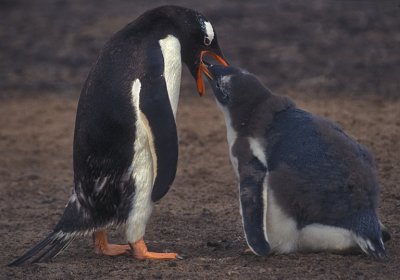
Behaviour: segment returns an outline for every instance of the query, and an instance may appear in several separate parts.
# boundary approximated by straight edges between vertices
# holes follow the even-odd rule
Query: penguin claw
[[[181,260],[185,259],[185,256],[181,255],[178,254],[176,257],[177,260]]]

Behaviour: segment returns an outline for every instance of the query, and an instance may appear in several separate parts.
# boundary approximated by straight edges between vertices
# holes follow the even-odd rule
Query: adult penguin
[[[201,14],[193,10],[176,6],[163,6],[147,12],[115,34],[105,45],[91,70],[80,95],[76,119],[73,154],[74,166],[74,187],[69,201],[59,222],[48,236],[25,254],[10,264],[10,266],[20,265],[37,255],[33,262],[46,261],[52,258],[68,246],[75,237],[94,234],[96,252],[105,255],[119,255],[131,250],[135,259],[174,259],[179,256],[175,253],[159,253],[149,252],[143,240],[146,225],[151,214],[154,203],[165,195],[173,181],[176,173],[178,153],[177,130],[175,120],[179,96],[181,76],[181,62],[185,63],[196,80],[199,93],[204,94],[202,73],[208,71],[202,61],[203,54],[210,55],[226,66],[215,32],[210,22]],[[126,225],[127,245],[108,244],[106,228],[112,225]]]

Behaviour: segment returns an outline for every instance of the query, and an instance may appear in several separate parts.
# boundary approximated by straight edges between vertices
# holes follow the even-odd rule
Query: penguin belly
[[[316,223],[307,226],[302,229],[299,234],[298,244],[299,246],[299,251],[323,251],[341,252],[349,250],[356,248],[357,244],[355,241],[355,236],[352,232],[348,230],[343,228]]]
[[[150,217],[153,207],[153,203],[151,199],[151,195],[155,177],[157,170],[157,162],[152,132],[147,119],[140,109],[140,96],[141,84],[139,79],[136,79],[133,84],[132,89],[132,102],[135,110],[136,118],[136,138],[134,142],[134,155],[131,167],[135,188],[135,194],[132,201],[131,208],[126,224],[127,224],[126,233],[127,240],[131,243],[133,243],[140,239],[144,235],[147,222]]]
[[[276,200],[273,191],[268,187],[267,178],[263,187],[267,189],[267,199],[268,199],[266,220],[267,228],[267,232],[268,240],[270,244],[272,252],[279,253],[288,253],[297,251],[298,247],[299,231],[295,220],[286,214],[278,204]]]
[[[156,125],[166,121],[159,118],[161,112],[157,115],[154,114],[154,108],[148,107],[148,104],[141,104],[147,97],[151,90],[155,90],[154,85],[145,89],[146,85],[142,85],[140,79],[136,79],[132,84],[131,95],[132,104],[136,117],[136,137],[134,143],[134,156],[131,168],[133,181],[135,186],[135,194],[132,200],[131,209],[126,224],[126,237],[129,243],[133,243],[140,239],[144,235],[146,226],[152,212],[154,201],[152,195],[155,185],[158,174],[165,171],[164,160],[156,154],[156,148],[155,137],[149,119],[145,116],[150,115],[155,130],[160,129]],[[158,79],[158,83],[164,83],[172,113],[170,121],[175,127],[175,120],[177,109],[179,96],[181,75],[181,67],[180,44],[177,38],[171,35],[159,40],[159,44],[163,60],[163,67],[162,76]],[[173,163],[167,167],[173,168]],[[157,164],[161,158],[161,165]],[[149,110],[153,111],[149,115]],[[143,81],[145,84],[149,81]],[[158,152],[160,152],[159,146]]]
[[[337,252],[349,250],[357,247],[357,245],[354,239],[354,234],[350,231],[343,228],[316,223],[308,225],[300,229],[298,227],[296,220],[285,213],[283,209],[278,204],[274,195],[273,190],[269,189],[266,183],[264,187],[268,189],[267,231],[268,237],[271,247],[271,251],[275,253],[282,254],[290,253],[298,251],[305,252],[328,251]]]

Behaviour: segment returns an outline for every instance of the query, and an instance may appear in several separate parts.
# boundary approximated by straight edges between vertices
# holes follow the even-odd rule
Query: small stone
[[[206,247],[221,247],[221,244],[219,242],[215,241],[208,241],[206,245],[208,246]]]
[[[171,267],[177,267],[177,263],[175,262],[169,262],[168,266]]]

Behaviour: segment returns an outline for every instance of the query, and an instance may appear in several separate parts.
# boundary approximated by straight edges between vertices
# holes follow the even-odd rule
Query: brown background
[[[376,156],[382,188],[380,212],[381,219],[389,227],[393,239],[386,245],[390,258],[385,262],[376,262],[362,255],[296,254],[264,258],[241,254],[245,247],[239,212],[236,181],[228,157],[224,123],[208,89],[206,98],[198,98],[192,77],[184,70],[178,121],[180,141],[180,154],[178,174],[172,189],[156,207],[148,227],[146,238],[150,249],[176,251],[186,256],[186,260],[167,262],[134,261],[128,255],[114,258],[94,255],[91,237],[78,239],[52,262],[10,269],[6,264],[22,253],[45,235],[57,221],[69,196],[72,185],[72,139],[77,98],[85,78],[101,47],[112,34],[146,10],[168,2],[162,1],[72,0],[68,1],[40,0],[29,1],[1,0],[0,7],[0,235],[3,244],[0,259],[0,279],[138,279],[142,278],[185,279],[398,279],[400,254],[398,237],[400,230],[400,100],[400,10],[398,1],[303,1],[299,4],[289,1],[168,1],[199,10],[210,19],[218,33],[220,44],[230,62],[257,74],[270,89],[277,93],[291,95],[301,107],[339,122],[347,132],[369,147]],[[119,231],[112,231],[112,240],[119,242],[125,241]]]

